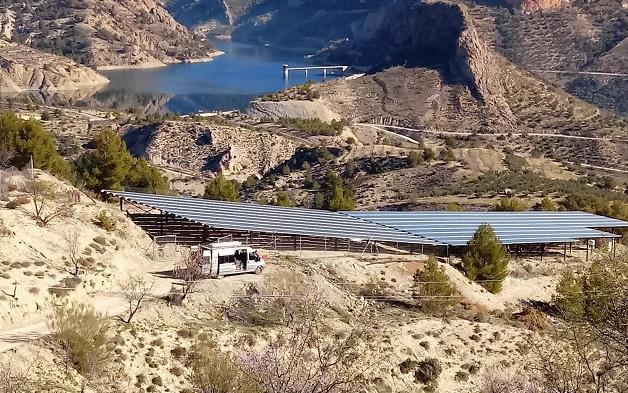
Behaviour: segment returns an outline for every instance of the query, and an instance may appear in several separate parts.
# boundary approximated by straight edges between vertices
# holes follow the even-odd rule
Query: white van
[[[239,242],[218,242],[205,246],[201,246],[203,253],[203,257],[202,274],[216,277],[244,273],[250,273],[261,274],[265,267],[265,261],[260,256],[256,250]]]

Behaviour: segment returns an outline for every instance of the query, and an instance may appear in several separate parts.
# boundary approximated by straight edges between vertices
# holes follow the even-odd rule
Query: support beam
[[[566,262],[567,256],[567,244],[565,241],[564,246],[564,253],[563,257],[565,263]]]
[[[120,210],[123,211],[124,211],[124,199],[122,196],[119,201],[120,203]]]
[[[586,262],[590,261],[589,260],[589,239],[585,239],[586,247]]]

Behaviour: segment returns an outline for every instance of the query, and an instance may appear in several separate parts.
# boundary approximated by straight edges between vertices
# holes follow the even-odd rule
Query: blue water
[[[299,66],[312,65],[301,56],[276,50],[270,47],[249,45],[228,41],[219,41],[213,44],[226,53],[211,62],[187,64],[179,64],[153,69],[142,69],[120,70],[103,72],[111,81],[108,86],[88,99],[86,103],[127,110],[135,104],[139,110],[152,111],[164,111],[184,114],[205,111],[244,109],[251,100],[257,96],[281,90],[306,81],[303,73],[291,73],[288,82],[283,79],[282,65]],[[308,80],[321,81],[322,75],[309,73]]]

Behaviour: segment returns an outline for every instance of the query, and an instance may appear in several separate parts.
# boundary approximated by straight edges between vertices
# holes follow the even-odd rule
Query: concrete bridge
[[[306,80],[308,76],[308,71],[323,70],[323,75],[326,79],[328,70],[340,70],[344,72],[350,67],[346,66],[324,66],[302,67],[291,67],[287,64],[283,64],[283,73],[284,79],[288,79],[290,71],[304,71]]]

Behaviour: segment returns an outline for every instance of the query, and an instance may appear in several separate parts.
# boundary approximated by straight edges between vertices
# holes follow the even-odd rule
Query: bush
[[[213,345],[199,342],[192,347],[190,355],[188,359],[188,366],[191,371],[190,382],[198,391],[240,393],[262,393],[261,387],[251,379],[241,366],[237,365],[229,355],[221,352]]]
[[[355,210],[355,196],[353,192],[349,189],[342,186],[335,186],[332,191],[328,204],[329,210],[336,211],[350,211]]]
[[[543,313],[531,307],[525,307],[520,313],[515,316],[520,321],[530,330],[536,331],[545,329],[548,323],[547,318]]]
[[[440,361],[434,358],[428,358],[418,363],[415,372],[415,380],[422,383],[427,386],[430,391],[434,391],[438,385],[438,379],[442,371],[442,367]]]
[[[175,358],[180,358],[186,355],[187,352],[185,348],[180,346],[178,346],[171,350],[171,355]]]
[[[278,192],[276,197],[274,201],[273,200],[273,205],[278,206],[288,207],[292,207],[294,206],[294,202],[293,201],[288,193],[284,191],[279,191],[281,192]]]
[[[113,358],[113,351],[111,329],[109,322],[91,307],[84,304],[71,304],[64,302],[59,306],[55,307],[49,321],[50,328],[54,335],[62,344],[68,352],[77,371],[86,378],[95,373],[100,373],[109,365]]]
[[[111,232],[115,230],[117,225],[116,220],[110,216],[109,215],[105,210],[101,210],[94,220],[94,223],[98,226],[104,229],[109,232]]]
[[[564,272],[556,288],[556,293],[552,296],[552,301],[562,315],[564,317],[568,319],[579,318],[584,315],[584,308],[582,288],[582,279],[570,272]]]
[[[540,211],[556,211],[557,207],[555,203],[548,197],[544,197],[540,203],[535,206],[535,210]]]
[[[458,292],[451,283],[443,268],[439,266],[435,256],[430,256],[424,266],[422,270],[417,270],[413,278],[413,297],[424,312],[434,313],[446,311],[451,306],[457,302]]]
[[[40,121],[32,120],[23,120],[19,118],[13,113],[6,113],[0,114],[0,139],[8,144],[6,147],[15,153],[11,161],[12,164],[19,167],[26,165],[32,157],[34,168],[42,169],[62,177],[69,178],[71,173],[69,164],[63,160],[55,148],[55,144],[52,135],[45,131]]]
[[[507,276],[510,257],[505,246],[498,240],[492,228],[487,224],[482,224],[467,245],[463,257],[463,267],[466,275],[469,279],[480,282],[483,287],[492,293],[496,293],[500,291],[502,287],[503,281]]]
[[[20,203],[16,200],[18,199],[14,199],[10,201],[4,206],[8,209],[17,209],[20,205]]]
[[[307,133],[311,135],[319,135],[332,136],[339,135],[343,128],[349,124],[347,120],[333,120],[329,123],[323,121],[315,118],[311,119],[289,118],[283,118],[278,121],[281,125],[287,128],[293,128]]]
[[[219,173],[206,187],[204,195],[204,198],[207,199],[223,201],[240,201],[239,192],[239,184],[235,181],[231,181],[226,179],[222,173]]]
[[[416,151],[411,151],[408,156],[407,159],[408,167],[415,167],[423,163],[424,159],[422,155],[421,155]]]
[[[493,211],[510,212],[519,212],[528,210],[527,205],[522,201],[517,198],[504,198],[494,205],[492,209]]]
[[[406,359],[401,363],[399,365],[400,372],[403,374],[407,374],[414,370],[418,364],[418,362],[414,360],[410,359]]]

